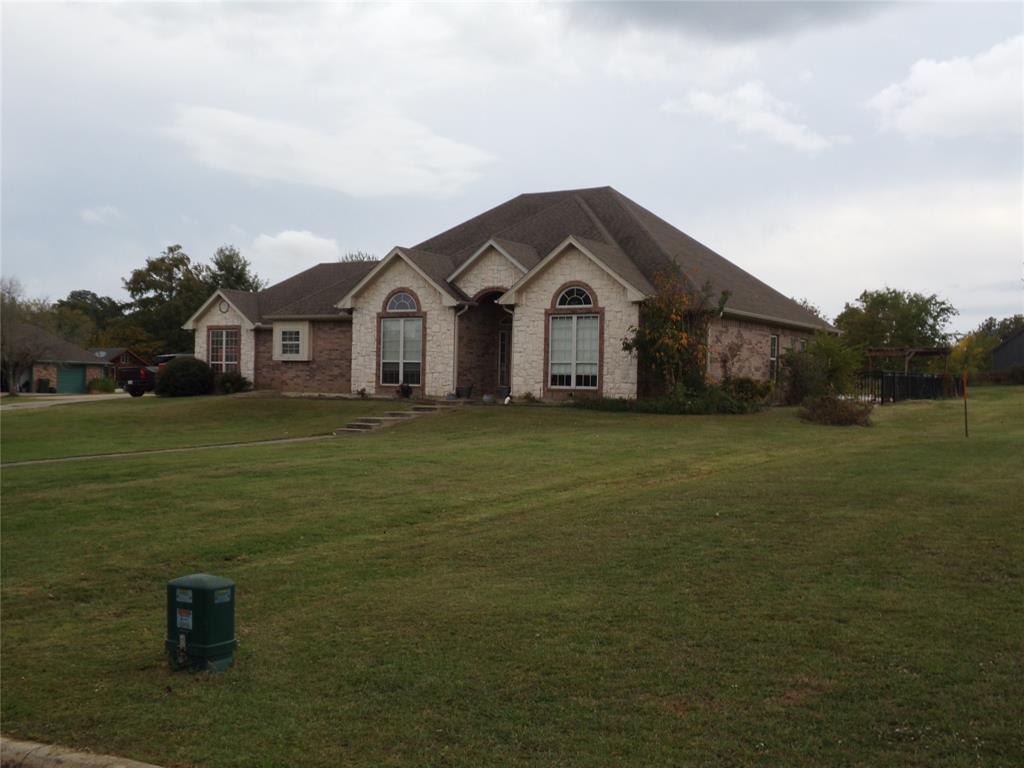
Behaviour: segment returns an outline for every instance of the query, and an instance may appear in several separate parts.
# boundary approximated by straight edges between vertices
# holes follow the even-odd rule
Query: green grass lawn
[[[801,423],[790,408],[741,417],[668,417],[524,407],[474,407],[363,436],[321,442],[10,468],[3,473],[1,709],[4,733],[175,766],[1019,766],[1024,764],[1024,388],[990,388],[971,401],[971,437],[964,440],[960,402],[910,403],[878,410],[874,428],[828,428]],[[238,584],[238,665],[223,675],[170,673],[163,658],[165,580],[199,570],[230,577]],[[236,410],[235,419],[258,420],[276,401],[210,400]],[[63,410],[65,429],[88,429],[95,406]],[[126,429],[146,432],[147,418]]]
[[[158,398],[151,396],[136,399],[125,396],[122,400],[78,403],[38,409],[5,410],[0,418],[0,456],[3,462],[237,442],[326,434],[357,417],[408,407],[408,403],[382,400],[315,400],[284,398],[258,398],[243,397]]]

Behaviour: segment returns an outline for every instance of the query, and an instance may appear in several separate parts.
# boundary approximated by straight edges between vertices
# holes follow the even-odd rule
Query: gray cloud
[[[890,4],[877,2],[762,2],[754,0],[747,2],[580,2],[569,5],[572,16],[581,22],[620,29],[623,25],[640,28],[665,30],[674,28],[716,39],[729,40],[744,40],[788,35],[809,27],[829,25],[867,17],[879,12]]]

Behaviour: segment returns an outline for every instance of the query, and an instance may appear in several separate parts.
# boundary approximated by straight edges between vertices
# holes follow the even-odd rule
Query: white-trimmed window
[[[422,356],[422,317],[382,318],[380,327],[381,341],[381,363],[380,380],[382,384],[390,385],[406,384],[417,387],[421,382]]]
[[[593,302],[589,293],[583,288],[574,286],[567,289],[561,293],[556,303],[557,307],[570,307],[593,306]]]
[[[240,328],[212,328],[208,330],[208,363],[215,372],[221,373],[239,370],[240,350]]]
[[[770,338],[769,371],[769,377],[772,382],[777,381],[778,369],[779,345],[779,336],[772,334]]]
[[[596,389],[598,385],[599,345],[600,337],[600,319],[598,315],[554,315],[550,317],[549,342],[549,387],[554,388],[573,388]]]
[[[305,321],[294,321],[290,322],[274,322],[273,327],[273,361],[307,361],[311,359],[310,352],[310,324]]]

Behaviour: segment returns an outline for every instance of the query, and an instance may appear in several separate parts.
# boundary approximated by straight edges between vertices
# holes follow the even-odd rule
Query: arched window
[[[391,296],[386,307],[386,311],[391,312],[415,312],[418,308],[415,300],[411,294],[404,292],[398,292]]]
[[[556,303],[558,307],[569,307],[592,306],[593,302],[591,296],[585,289],[578,287],[571,287],[562,292]]]

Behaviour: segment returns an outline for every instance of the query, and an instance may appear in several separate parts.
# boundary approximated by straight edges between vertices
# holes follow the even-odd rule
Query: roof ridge
[[[564,198],[557,201],[540,209],[533,214],[525,218],[517,220],[512,224],[492,234],[490,237],[500,237],[501,234],[511,229],[518,228],[550,210],[574,201],[575,195],[572,197]],[[524,197],[529,195],[552,194],[557,193],[529,193],[519,196]],[[508,238],[501,238],[510,240],[512,242],[519,242]]]
[[[596,214],[581,196],[575,195],[574,197],[580,206],[599,230],[603,237],[607,240],[606,244],[613,245],[621,251],[625,252],[619,243],[611,234]],[[612,189],[610,186],[606,189]]]

